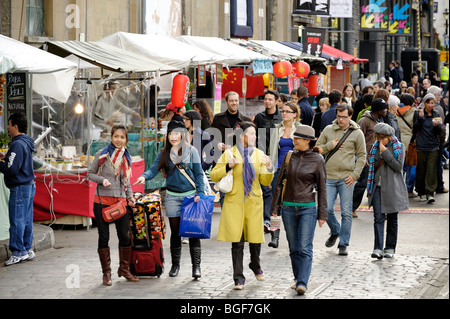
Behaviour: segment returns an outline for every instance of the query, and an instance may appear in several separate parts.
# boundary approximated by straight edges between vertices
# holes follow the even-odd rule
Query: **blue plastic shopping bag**
[[[211,232],[212,218],[215,196],[198,195],[202,198],[197,204],[194,200],[195,197],[185,199],[182,206],[181,211],[180,237],[184,237],[202,239],[211,239]]]

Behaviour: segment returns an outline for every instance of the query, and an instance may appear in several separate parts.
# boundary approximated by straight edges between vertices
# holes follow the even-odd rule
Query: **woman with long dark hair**
[[[233,188],[225,196],[219,229],[218,240],[232,243],[232,255],[234,290],[244,289],[245,279],[243,265],[244,242],[249,242],[250,248],[250,257],[251,261],[249,266],[258,281],[264,281],[264,274],[260,262],[261,243],[264,243],[263,217],[263,202],[261,185],[269,186],[273,178],[273,166],[269,157],[255,147],[256,139],[256,126],[250,122],[242,122],[235,127],[236,144],[231,150],[224,153],[211,173],[212,182],[217,182],[227,175],[233,169]]]
[[[169,220],[171,235],[170,248],[172,260],[172,267],[169,273],[169,277],[175,277],[179,274],[182,246],[181,236],[179,237],[181,217],[181,208],[185,198],[190,198],[194,197],[196,202],[201,201],[200,194],[205,194],[204,189],[205,188],[200,158],[196,149],[190,145],[186,137],[187,131],[184,123],[177,121],[171,121],[168,126],[168,132],[165,146],[161,151],[151,168],[146,172],[137,180],[136,184],[144,184],[146,180],[150,180],[156,177],[161,170],[166,177],[167,189],[167,195],[165,201],[165,213]],[[196,279],[201,278],[201,271],[200,267],[201,259],[201,243],[199,239],[191,238],[189,240],[192,268],[192,276]],[[189,179],[181,171],[182,168],[189,177]]]
[[[200,113],[201,117],[201,129],[204,131],[211,127],[212,122],[214,118],[214,114],[211,108],[211,107],[205,99],[200,99],[202,100],[197,100],[193,105],[193,110],[194,110]]]
[[[98,229],[99,238],[98,243],[98,252],[103,272],[103,285],[112,286],[111,275],[111,264],[109,242],[110,237],[109,228],[109,223],[103,220],[102,209],[114,204],[120,199],[126,199],[129,206],[134,207],[135,203],[132,190],[130,183],[131,171],[131,157],[126,148],[128,141],[128,132],[125,126],[121,125],[115,125],[111,131],[111,144],[104,149],[97,152],[88,172],[88,179],[98,184],[96,195],[94,201],[94,213]],[[125,277],[128,281],[135,282],[140,280],[130,273],[129,266],[131,254],[131,244],[128,233],[129,227],[129,216],[127,214],[114,222],[119,239],[119,250],[120,266],[118,270],[119,277]]]

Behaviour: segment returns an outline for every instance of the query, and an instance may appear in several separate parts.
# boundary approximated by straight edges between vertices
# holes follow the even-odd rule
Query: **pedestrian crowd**
[[[182,204],[187,197],[199,202],[208,193],[205,172],[210,172],[211,181],[217,183],[230,174],[234,177],[231,192],[220,193],[222,210],[217,240],[231,243],[234,289],[243,289],[246,281],[243,264],[245,243],[249,242],[250,268],[259,282],[265,279],[260,255],[265,232],[272,236],[268,247],[279,248],[280,228],[272,227],[272,221],[281,216],[288,243],[294,281],[292,288],[302,296],[307,290],[312,267],[314,234],[316,227],[328,226],[331,234],[324,244],[330,248],[337,245],[339,256],[347,256],[351,238],[352,222],[366,192],[374,215],[374,240],[373,259],[392,258],[396,251],[398,227],[398,213],[409,208],[409,197],[432,204],[435,200],[435,193],[447,193],[442,176],[444,169],[448,169],[448,143],[445,124],[449,123],[448,91],[432,84],[432,79],[424,79],[420,85],[417,72],[411,75],[411,83],[407,85],[396,63],[392,61],[383,81],[371,83],[366,75],[358,85],[346,84],[341,90],[334,89],[317,97],[317,109],[311,106],[307,87],[302,86],[292,91],[290,97],[268,89],[263,99],[265,110],[251,119],[239,111],[240,97],[237,92],[228,92],[225,99],[227,110],[214,116],[206,100],[196,101],[190,111],[169,105],[166,111],[169,115],[165,145],[148,171],[138,178],[136,184],[144,184],[162,172],[166,179],[165,213],[171,230],[170,251],[172,265],[168,276],[177,277],[181,265],[182,239],[179,235]],[[111,264],[109,244],[109,224],[103,222],[102,209],[123,198],[130,207],[135,205],[130,183],[131,158],[127,151],[128,135],[126,126],[114,125],[111,132],[111,144],[96,154],[87,178],[99,185],[94,208],[99,233],[98,252],[103,274],[103,285],[111,286]],[[33,193],[32,182],[22,183],[15,165],[19,160],[28,163],[30,150],[23,132],[23,119],[11,118],[8,127],[12,133],[15,156],[0,154],[9,165],[0,162],[0,170],[6,176],[17,175],[15,183]],[[114,222],[119,240],[119,275],[132,282],[140,280],[130,272],[131,243],[128,234],[128,221],[126,216]],[[201,240],[190,238],[189,243],[192,265],[192,277],[201,279]],[[26,235],[13,251],[13,258],[8,264],[34,257]],[[340,220],[335,211],[335,203],[338,196],[340,201]]]

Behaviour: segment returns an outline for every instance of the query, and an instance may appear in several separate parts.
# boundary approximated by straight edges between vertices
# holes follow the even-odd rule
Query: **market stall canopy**
[[[298,50],[292,48],[281,43],[276,41],[258,40],[252,40],[248,42],[251,44],[253,43],[264,48],[273,52],[273,54],[278,54],[281,56],[285,56],[285,59],[293,60],[297,61],[300,60],[308,62],[312,61],[324,63],[326,59],[319,57],[314,56],[306,53],[303,53]]]
[[[169,73],[178,71],[179,68],[165,64],[159,62],[148,58],[142,55],[107,44],[100,42],[61,41],[51,41],[46,43],[46,47],[47,51],[62,57],[66,57],[72,54],[81,59],[99,67],[114,72],[125,73],[136,73],[153,72],[157,71]]]
[[[99,67],[81,59],[72,54],[65,58],[65,59],[70,61],[74,63],[78,66],[78,69],[99,69]]]
[[[122,49],[132,51],[162,63],[172,65],[182,69],[190,66],[194,67],[200,64],[206,64],[223,63],[228,59],[221,54],[205,50],[176,40],[172,38],[156,35],[137,34],[121,32],[118,32],[100,40],[100,42],[109,44]]]
[[[367,59],[361,59],[342,51],[326,44],[324,44],[322,56],[328,59],[337,60],[341,58],[344,62],[356,64],[368,62],[370,61]]]
[[[62,58],[21,42],[2,35],[0,35],[0,48],[1,66],[2,72],[24,71],[28,71],[32,78],[32,88],[36,93],[53,98],[61,103],[65,103],[70,96],[72,88],[77,71],[77,65]]]
[[[273,61],[274,59],[271,57],[252,51],[223,39],[214,37],[185,36],[180,36],[175,39],[182,42],[214,53],[223,55],[227,57],[227,59],[224,63],[232,66],[236,66],[250,63],[256,60],[269,60]]]

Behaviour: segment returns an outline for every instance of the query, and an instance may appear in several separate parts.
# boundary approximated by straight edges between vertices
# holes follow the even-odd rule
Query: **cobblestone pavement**
[[[422,254],[404,254],[401,247],[393,259],[375,260],[370,257],[373,235],[371,214],[362,212],[354,224],[354,234],[352,239],[355,243],[349,250],[349,257],[338,256],[336,248],[325,248],[324,243],[328,235],[328,228],[318,229],[316,233],[313,267],[307,294],[300,298],[290,287],[293,283],[290,260],[285,236],[283,230],[278,250],[263,246],[261,260],[265,275],[265,281],[257,282],[250,269],[246,268],[245,274],[247,278],[245,289],[238,291],[232,290],[231,244],[218,242],[215,238],[203,241],[202,270],[202,279],[194,282],[191,277],[191,266],[188,245],[183,245],[182,267],[178,278],[170,278],[167,273],[170,267],[169,240],[163,241],[166,255],[166,271],[160,278],[146,278],[137,283],[130,283],[118,278],[116,272],[113,272],[113,287],[105,287],[101,285],[101,270],[96,250],[97,232],[95,228],[88,232],[84,230],[55,230],[56,248],[37,253],[36,260],[8,267],[0,266],[0,299],[7,299],[80,299],[185,299],[192,300],[215,299],[387,299],[448,298],[448,215],[430,215],[426,218],[443,218],[446,226],[439,219],[437,223],[443,225],[442,231],[446,231],[446,241],[441,242],[441,250],[433,252],[436,257],[426,256],[430,251],[422,249]],[[419,224],[422,215],[402,214],[400,220],[401,230],[409,227],[409,223]],[[114,271],[118,265],[118,254],[117,249],[112,248],[112,266]],[[217,234],[220,215],[214,213],[213,226],[213,234]],[[249,253],[246,247],[244,265],[249,264]],[[400,234],[400,241],[409,236],[409,231]],[[117,240],[112,236],[111,247],[117,247]],[[430,296],[432,288],[438,289]],[[268,234],[266,240],[271,240]]]

